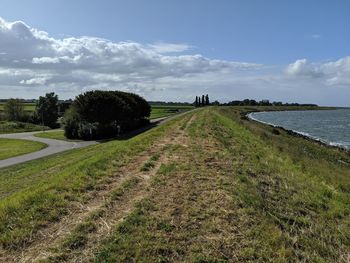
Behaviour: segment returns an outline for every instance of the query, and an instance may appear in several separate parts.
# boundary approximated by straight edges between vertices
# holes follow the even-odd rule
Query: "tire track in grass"
[[[102,209],[108,204],[110,195],[129,178],[136,178],[140,179],[140,183],[136,185],[135,189],[131,189],[126,195],[127,199],[125,203],[113,201],[113,206],[119,207],[114,211],[110,208],[104,217],[100,217],[96,229],[89,239],[91,241],[99,235],[95,242],[87,242],[86,252],[80,254],[87,256],[92,254],[88,251],[93,251],[99,242],[102,237],[108,236],[109,232],[110,226],[116,224],[128,214],[138,200],[142,199],[147,191],[147,181],[158,169],[163,161],[167,160],[165,156],[160,157],[156,165],[152,171],[148,173],[140,171],[141,165],[145,163],[149,158],[166,146],[179,140],[176,138],[184,134],[180,129],[174,129],[167,135],[144,152],[119,171],[117,175],[113,176],[103,189],[94,191],[90,195],[89,201],[85,204],[76,204],[76,208],[58,222],[53,224],[42,230],[36,235],[32,239],[27,247],[21,250],[8,252],[9,251],[0,251],[0,260],[10,262],[33,262],[46,259],[60,253],[53,253],[53,249],[63,242],[70,236],[73,231],[87,220],[92,215]],[[183,121],[188,122],[188,116]]]
[[[100,246],[102,241],[106,240],[112,233],[114,227],[120,223],[133,211],[136,204],[145,198],[148,194],[149,179],[153,177],[158,171],[162,165],[170,162],[171,158],[166,150],[169,146],[177,144],[186,145],[186,134],[180,127],[161,142],[148,160],[144,162],[142,166],[138,166],[129,180],[134,180],[134,187],[127,187],[130,181],[126,181],[123,186],[115,191],[106,201],[104,205],[97,212],[98,215],[91,213],[85,222],[76,227],[72,234],[64,240],[62,240],[56,249],[56,253],[52,255],[46,255],[47,260],[53,262],[61,261],[76,262],[87,262],[93,259]],[[193,120],[193,116],[182,125],[187,127]],[[84,225],[90,226],[91,228],[84,229]],[[118,196],[117,201],[115,198],[116,194]],[[152,163],[152,166],[146,164]],[[151,167],[146,169],[146,167]]]

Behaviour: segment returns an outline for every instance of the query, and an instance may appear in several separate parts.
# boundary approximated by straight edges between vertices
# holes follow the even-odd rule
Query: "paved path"
[[[0,138],[17,139],[21,139],[40,142],[44,143],[48,145],[48,147],[38,151],[18,156],[2,160],[0,160],[0,168],[2,168],[13,165],[36,159],[53,154],[64,151],[77,148],[85,147],[97,143],[96,141],[91,141],[71,142],[60,140],[51,139],[35,137],[34,134],[43,132],[41,131],[37,131],[35,132],[14,133],[10,134],[0,134]],[[46,131],[49,132],[51,131]]]
[[[50,155],[68,150],[85,147],[90,145],[97,144],[99,141],[84,141],[72,142],[60,140],[44,138],[36,137],[35,138],[34,134],[43,132],[41,131],[37,131],[33,132],[16,133],[8,134],[0,134],[0,138],[17,139],[21,139],[40,142],[44,143],[48,145],[48,147],[38,151],[14,157],[2,160],[0,160],[0,168],[2,168],[22,163],[44,157]],[[189,112],[190,111],[185,111],[187,112],[180,113],[173,116],[154,119],[151,120],[151,124],[156,126],[160,125]],[[149,126],[140,129],[140,132],[145,131],[150,128]],[[58,130],[51,130],[45,132],[52,132]],[[137,135],[139,132],[134,131]]]

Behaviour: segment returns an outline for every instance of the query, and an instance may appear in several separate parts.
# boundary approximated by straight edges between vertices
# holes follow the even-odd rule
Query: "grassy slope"
[[[106,180],[117,173],[119,168],[128,163],[132,157],[143,151],[155,141],[164,135],[174,123],[174,121],[126,141],[113,141],[58,154],[0,170],[0,247],[17,247],[27,242],[31,235],[50,222],[56,221],[69,211],[69,207],[75,201],[83,202],[88,192],[97,189]]]
[[[201,111],[188,131],[191,137],[191,145],[173,149],[173,154],[177,156],[177,160],[162,167],[154,179],[150,196],[142,201],[134,211],[123,223],[117,226],[114,235],[99,252],[98,261],[105,262],[141,260],[145,262],[167,261],[211,262],[230,261],[259,261],[284,262],[289,261],[326,262],[346,262],[349,256],[350,246],[350,179],[350,156],[337,150],[326,148],[299,138],[290,137],[282,131],[280,135],[274,135],[271,129],[255,123],[240,120],[240,110],[229,108]]]
[[[162,137],[169,136],[168,131],[180,126],[188,136],[187,141],[165,147],[168,156],[160,167],[147,190],[148,195],[142,199],[125,220],[116,226],[112,237],[106,240],[97,254],[97,261],[104,262],[142,261],[146,262],[169,261],[210,262],[231,261],[269,261],[276,262],[297,261],[320,262],[346,262],[350,249],[350,155],[335,149],[331,149],[303,139],[290,136],[280,129],[277,133],[273,128],[241,119],[241,108],[226,107],[205,109],[189,114],[194,116],[193,121],[186,128],[182,123],[183,117],[127,141],[114,141],[49,157],[0,171],[0,244],[8,249],[22,245],[37,231],[50,222],[59,220],[69,209],[73,202],[84,202],[89,191],[96,190],[132,158]],[[93,222],[85,222],[63,244],[68,254],[75,250],[83,249],[85,242],[75,243],[95,230]],[[159,156],[141,165],[140,170],[153,170]],[[131,182],[116,191],[116,195],[121,196],[136,183]]]
[[[46,147],[47,145],[43,143],[25,140],[13,139],[4,139],[0,138],[0,160],[6,159],[12,157],[40,150]]]

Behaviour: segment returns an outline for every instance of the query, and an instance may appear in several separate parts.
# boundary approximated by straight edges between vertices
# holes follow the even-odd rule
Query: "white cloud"
[[[191,101],[196,94],[209,93],[214,98],[224,101],[249,97],[257,99],[264,99],[305,102],[328,103],[329,93],[344,92],[349,95],[349,91],[344,91],[350,84],[350,56],[335,61],[324,63],[312,63],[303,58],[287,66],[275,66],[250,63],[211,59],[199,54],[188,55],[193,46],[186,44],[177,44],[158,42],[151,44],[144,44],[132,42],[113,42],[106,39],[91,37],[69,37],[60,39],[50,37],[48,33],[35,29],[20,21],[8,22],[0,18],[0,91],[1,97],[19,97],[34,98],[46,92],[55,91],[63,98],[73,97],[84,91],[94,89],[118,89],[140,93],[148,99],[156,100]],[[342,100],[335,101],[335,103],[350,104],[349,96],[342,96]],[[303,91],[308,88],[308,95]]]
[[[350,85],[350,56],[335,61],[323,63],[310,63],[305,59],[301,59],[296,61],[288,66],[286,70],[287,74],[292,76],[299,77],[320,78],[325,84],[333,86],[336,85],[340,85],[344,86],[346,85]]]
[[[49,79],[46,77],[36,77],[38,78],[34,78],[26,80],[22,80],[21,79],[20,84],[31,85],[43,85],[47,83],[45,82]]]
[[[150,44],[149,46],[151,49],[157,53],[169,53],[182,52],[190,50],[192,47],[193,46],[186,44],[182,43],[178,44],[172,43],[156,42],[158,43]]]
[[[291,75],[309,77],[319,77],[323,75],[321,69],[316,65],[308,62],[307,59],[299,59],[293,63],[288,65],[286,72]]]
[[[10,22],[0,19],[0,67],[27,71],[32,73],[32,77],[25,76],[16,84],[29,85],[50,85],[59,87],[71,83],[79,89],[83,90],[88,87],[105,86],[115,87],[115,84],[127,86],[134,83],[140,83],[155,82],[159,79],[166,77],[178,78],[194,74],[213,72],[219,73],[228,71],[233,72],[259,68],[261,65],[249,63],[244,63],[209,59],[201,55],[164,55],[164,53],[182,52],[188,50],[191,46],[187,44],[176,44],[159,42],[154,44],[148,45],[132,42],[114,42],[104,39],[92,37],[71,37],[60,39],[51,38],[47,33],[30,27],[22,21]],[[50,74],[52,78],[36,77],[45,74]]]

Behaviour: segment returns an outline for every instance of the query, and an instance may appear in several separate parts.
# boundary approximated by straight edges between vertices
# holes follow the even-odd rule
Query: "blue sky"
[[[118,88],[140,93],[148,99],[177,100],[190,100],[198,93],[210,93],[211,97],[223,101],[248,98],[306,102],[313,102],[325,105],[350,106],[350,29],[350,1],[279,1],[275,0],[259,1],[189,1],[179,0],[175,1],[159,0],[98,1],[36,0],[21,1],[11,0],[1,0],[2,33],[0,37],[0,74],[0,90],[3,96],[34,97],[43,92],[54,90],[63,98],[72,97],[86,90],[100,88]],[[43,31],[47,33],[47,43],[43,44],[43,37],[33,33],[36,40],[24,45],[16,27],[10,25],[21,20],[30,32]],[[110,68],[104,71],[109,56],[100,52],[114,45],[109,54],[117,64],[109,64]],[[62,45],[58,50],[42,53],[36,51],[42,47]],[[23,43],[18,48],[29,50],[15,56],[9,56],[18,43]],[[105,39],[103,47],[95,41],[100,38]],[[88,81],[84,74],[95,77]],[[22,27],[19,33],[26,34]],[[1,38],[6,40],[1,45]],[[61,71],[65,65],[66,71]]]

